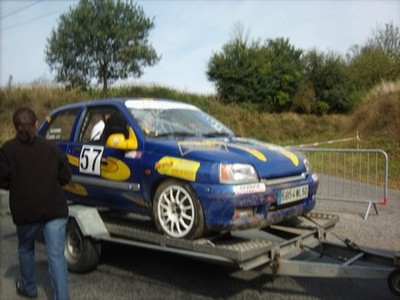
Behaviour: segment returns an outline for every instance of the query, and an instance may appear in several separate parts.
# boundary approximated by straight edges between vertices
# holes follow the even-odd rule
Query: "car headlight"
[[[231,184],[244,183],[257,182],[259,181],[258,176],[253,166],[246,164],[220,164],[220,168],[219,177],[221,183]]]

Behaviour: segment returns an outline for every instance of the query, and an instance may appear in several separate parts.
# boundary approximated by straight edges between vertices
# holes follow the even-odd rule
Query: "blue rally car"
[[[238,137],[222,123],[194,106],[176,101],[160,99],[104,99],[67,105],[53,110],[39,128],[39,134],[47,139],[56,142],[67,155],[73,173],[72,182],[65,188],[68,198],[73,202],[148,216],[153,219],[158,230],[174,238],[194,239],[207,233],[265,227],[305,213],[313,209],[318,185],[318,176],[310,171],[307,160],[299,154],[278,146],[251,139]]]

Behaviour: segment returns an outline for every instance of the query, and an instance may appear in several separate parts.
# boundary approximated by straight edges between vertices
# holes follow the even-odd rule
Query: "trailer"
[[[132,214],[124,214],[82,205],[76,204],[69,206],[70,216],[67,227],[65,254],[70,271],[77,272],[87,272],[96,268],[101,254],[101,242],[106,241],[189,256],[194,258],[231,266],[243,270],[255,270],[272,275],[273,280],[276,276],[293,276],[323,278],[387,279],[389,290],[396,295],[400,296],[400,254],[390,255],[366,250],[349,240],[341,238],[330,231],[339,222],[339,217],[333,214],[312,212],[280,224],[271,226],[267,228],[220,233],[195,240],[175,239],[159,233],[150,219]]]

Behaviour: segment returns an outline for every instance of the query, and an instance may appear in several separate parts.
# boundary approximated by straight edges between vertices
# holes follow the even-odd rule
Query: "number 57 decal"
[[[80,154],[79,167],[79,172],[84,173],[96,175],[102,175],[100,174],[101,166],[101,158],[103,153],[104,147],[100,146],[96,146],[87,145],[83,146]]]

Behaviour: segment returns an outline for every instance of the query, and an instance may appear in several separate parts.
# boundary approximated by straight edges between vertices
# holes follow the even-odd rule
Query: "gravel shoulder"
[[[336,225],[332,232],[340,236],[346,237],[360,245],[369,248],[379,249],[384,251],[395,252],[400,252],[400,190],[388,190],[388,203],[385,205],[376,205],[378,215],[372,206],[366,220],[363,220],[368,208],[368,203],[356,203],[322,200],[318,201],[315,210],[316,211],[335,213],[339,215],[340,221]]]

